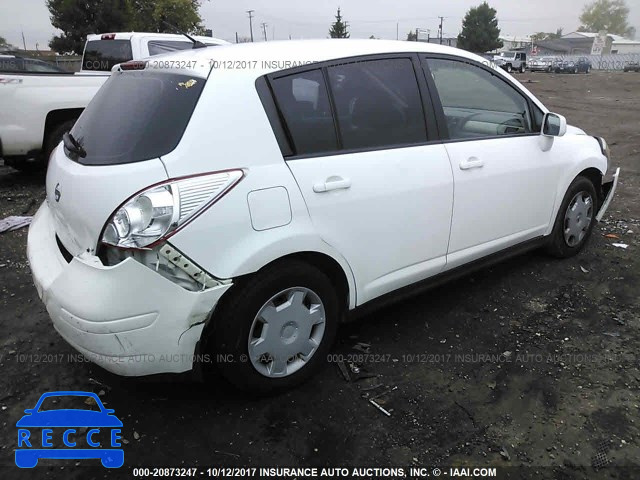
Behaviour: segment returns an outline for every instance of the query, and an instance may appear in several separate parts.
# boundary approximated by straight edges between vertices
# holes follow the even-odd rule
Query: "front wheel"
[[[288,389],[305,381],[323,365],[335,337],[340,313],[338,296],[329,278],[321,271],[309,264],[299,261],[287,261],[258,272],[245,283],[229,291],[229,296],[214,314],[211,327],[204,338],[204,349],[216,359],[217,367],[225,378],[242,390],[264,394]]]
[[[508,73],[512,73],[512,65],[510,64],[508,64],[506,68],[506,70]]]
[[[570,185],[558,212],[548,247],[549,253],[560,258],[568,258],[580,252],[590,237],[594,226],[598,203],[597,193],[591,180],[585,177],[579,176]]]

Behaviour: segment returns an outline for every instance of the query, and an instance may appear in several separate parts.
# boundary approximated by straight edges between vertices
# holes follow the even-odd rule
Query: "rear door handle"
[[[338,176],[333,176],[326,179],[325,182],[315,183],[312,190],[316,193],[321,193],[331,191],[333,190],[348,189],[351,187],[351,181]]]
[[[480,168],[484,166],[484,164],[483,160],[479,159],[476,157],[471,157],[466,160],[461,161],[459,166],[461,170],[466,170],[476,168]]]

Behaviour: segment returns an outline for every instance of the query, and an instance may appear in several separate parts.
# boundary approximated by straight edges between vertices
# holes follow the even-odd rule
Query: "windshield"
[[[205,79],[183,74],[146,71],[114,72],[90,103],[72,129],[71,134],[86,152],[85,158],[76,158],[65,148],[67,155],[85,165],[108,165],[130,163],[157,158],[170,152],[177,146],[190,119],[205,84]]]
[[[501,57],[506,58],[515,58],[516,54],[515,53],[507,52],[502,52],[500,55]]]
[[[59,396],[49,396],[44,399],[38,410],[39,412],[65,409],[74,410],[101,411],[94,397],[82,395],[61,395]]]

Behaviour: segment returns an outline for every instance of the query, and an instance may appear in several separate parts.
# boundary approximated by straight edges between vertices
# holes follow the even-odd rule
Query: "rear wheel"
[[[56,147],[62,140],[65,133],[71,130],[77,119],[73,119],[62,123],[58,125],[50,131],[46,138],[44,147],[44,161],[43,165],[45,168],[48,164],[49,158],[51,154]]]
[[[524,65],[521,65],[520,68],[520,73],[523,74],[525,73],[526,69]]]
[[[580,252],[590,237],[594,226],[598,203],[596,190],[591,180],[585,177],[579,176],[571,184],[565,196],[557,215],[548,249],[551,254],[560,258],[570,257]]]
[[[309,264],[298,261],[285,261],[257,273],[244,284],[236,287],[214,315],[212,327],[204,339],[204,348],[216,361],[219,370],[225,378],[240,389],[257,393],[269,393],[290,388],[305,381],[321,367],[335,338],[340,311],[338,297],[328,277],[321,271]]]
[[[45,138],[42,153],[36,158],[34,158],[15,163],[13,166],[17,170],[28,173],[33,173],[38,172],[47,168],[50,156],[54,149],[62,140],[63,135],[71,129],[75,123],[76,119],[72,119],[59,124],[49,131]]]

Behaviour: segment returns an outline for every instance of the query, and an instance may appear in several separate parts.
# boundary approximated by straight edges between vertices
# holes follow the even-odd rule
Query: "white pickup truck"
[[[96,93],[109,76],[113,67],[120,63],[200,46],[213,46],[229,43],[223,40],[207,37],[192,37],[196,44],[184,35],[130,32],[89,35],[86,41],[80,73],[69,73],[39,60],[23,58],[18,55],[0,54],[0,155],[6,164],[20,170],[33,171],[45,167],[51,152],[61,140],[64,133],[69,130]]]

